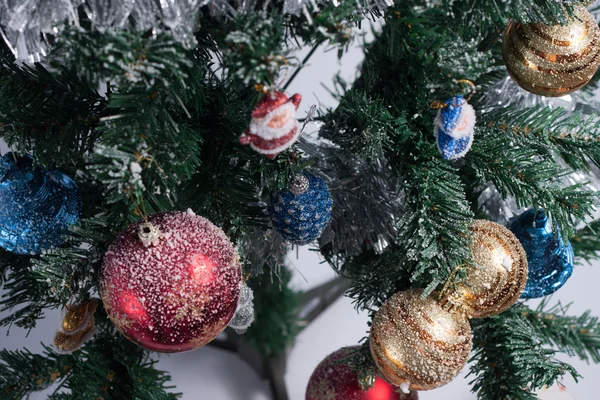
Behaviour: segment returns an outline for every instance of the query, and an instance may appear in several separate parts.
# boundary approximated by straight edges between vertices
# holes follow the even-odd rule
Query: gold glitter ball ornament
[[[468,267],[466,279],[458,283],[446,294],[447,298],[442,303],[446,301],[464,310],[469,317],[477,318],[490,316],[501,313],[513,305],[521,295],[526,285],[528,274],[528,268],[526,254],[522,246],[513,233],[503,226],[494,222],[483,220],[476,220],[471,228],[473,235],[472,250],[474,265]]]
[[[71,333],[75,331],[80,329],[84,324],[88,324],[91,317],[95,312],[97,308],[98,304],[96,300],[91,300],[77,305],[71,306],[67,306],[67,310],[62,322],[62,330],[66,333]]]
[[[579,5],[575,7],[574,13],[567,25],[547,25],[539,23],[524,24],[513,22],[507,27],[503,43],[503,56],[506,67],[512,78],[524,89],[532,93],[544,96],[557,97],[569,94],[579,89],[589,82],[600,65],[600,30],[593,16],[583,7]]]
[[[373,320],[370,336],[371,353],[382,375],[391,383],[401,388],[405,392],[409,390],[431,390],[446,384],[458,375],[467,362],[472,346],[472,336],[469,321],[462,314],[449,312],[442,308],[432,297],[423,298],[423,289],[410,289],[393,295],[377,312]]]
[[[63,354],[67,354],[79,349],[82,345],[92,337],[96,331],[94,315],[99,303],[95,300],[90,300],[77,305],[70,305],[66,307],[64,316],[61,325],[55,335],[53,342],[56,352]]]

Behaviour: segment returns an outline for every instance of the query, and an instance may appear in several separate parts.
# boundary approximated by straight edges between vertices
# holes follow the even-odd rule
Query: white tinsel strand
[[[47,52],[48,44],[45,39],[47,35],[58,33],[58,26],[65,24],[78,24],[77,9],[83,0],[0,0],[0,25],[2,25],[2,36],[17,59],[21,61],[35,62],[40,60]]]
[[[507,75],[489,88],[482,96],[477,108],[480,112],[485,113],[502,108],[513,106],[518,110],[537,106],[555,109],[561,107],[571,114],[575,109],[577,105],[578,99],[576,99],[577,94],[573,94],[560,97],[546,97],[533,94],[523,89]]]
[[[502,225],[506,225],[510,219],[526,210],[526,208],[519,208],[514,197],[508,196],[505,200],[492,182],[488,182],[483,189],[478,197],[477,202],[478,212],[483,213],[491,220]]]
[[[190,48],[196,45],[194,33],[198,26],[200,8],[208,5],[211,15],[218,17],[233,17],[239,13],[261,12],[267,9],[271,2],[266,0],[259,8],[256,0],[24,0],[0,0],[0,34],[18,60],[26,62],[38,62],[47,54],[49,46],[47,39],[49,35],[56,35],[66,25],[79,25],[78,10],[80,6],[92,25],[92,29],[100,30],[113,29],[125,29],[137,31],[159,31],[161,27],[167,27],[175,39],[186,47]],[[324,3],[339,6],[341,0],[284,0],[282,13],[293,15],[305,15],[308,22],[312,23],[311,13],[316,12]],[[355,0],[357,8],[365,13],[372,11],[381,10],[393,5],[393,0]]]
[[[0,0],[0,34],[18,61],[29,62],[38,62],[47,54],[49,46],[47,36],[58,34],[65,25],[79,25],[78,10],[79,6],[92,24],[92,28],[101,31],[109,29],[124,29],[137,31],[160,30],[160,27],[166,27],[177,41],[190,48],[196,45],[194,33],[198,26],[200,8],[214,0],[62,0]]]
[[[312,23],[311,13],[318,12],[321,6],[327,4],[331,4],[335,7],[339,6],[342,0],[284,0],[283,4],[282,13],[286,15],[304,15],[308,22]],[[216,17],[230,16],[234,16],[239,13],[246,13],[254,11],[258,11],[256,7],[256,0],[213,0],[208,4],[212,15]],[[355,0],[357,9],[364,13],[374,11],[381,11],[394,4],[394,0]],[[270,0],[264,2],[262,6],[262,10],[266,10],[271,3]]]

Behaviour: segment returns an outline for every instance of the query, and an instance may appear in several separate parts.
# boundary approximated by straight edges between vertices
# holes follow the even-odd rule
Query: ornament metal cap
[[[290,192],[296,195],[300,195],[306,192],[309,188],[310,184],[308,178],[303,174],[296,174],[293,178],[289,188]]]
[[[141,224],[138,231],[138,235],[144,247],[157,246],[160,239],[161,235],[160,230],[151,223],[147,222],[142,224]]]
[[[539,208],[536,213],[533,222],[533,227],[538,228],[544,228],[546,224],[548,219],[543,209]]]

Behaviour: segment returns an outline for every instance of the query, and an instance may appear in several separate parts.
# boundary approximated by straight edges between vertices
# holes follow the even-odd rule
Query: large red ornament
[[[309,381],[306,393],[306,400],[409,400],[418,400],[418,395],[414,391],[409,395],[399,392],[399,389],[380,378],[376,378],[373,386],[364,392],[360,387],[357,374],[344,363],[336,364],[335,362],[341,360],[346,357],[359,347],[345,347],[327,356],[317,367],[314,371]]]
[[[252,111],[252,119],[249,128],[240,137],[240,143],[244,145],[249,145],[257,152],[265,155],[269,158],[275,158],[277,154],[289,148],[299,137],[301,133],[299,123],[295,117],[295,113],[301,101],[301,94],[296,94],[289,98],[285,93],[274,91],[264,96]]]
[[[147,349],[163,352],[175,352],[191,350],[202,346],[215,338],[227,325],[233,316],[237,306],[241,282],[241,266],[237,251],[223,231],[206,219],[189,211],[155,214],[146,223],[140,222],[131,225],[117,237],[105,255],[100,285],[103,302],[109,316],[117,328],[129,339]]]

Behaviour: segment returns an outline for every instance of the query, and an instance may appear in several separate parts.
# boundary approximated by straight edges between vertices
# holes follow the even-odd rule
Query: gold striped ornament
[[[507,27],[503,43],[503,56],[506,67],[510,75],[521,87],[530,92],[541,96],[557,97],[569,94],[579,89],[589,82],[597,70],[600,64],[600,30],[594,18],[583,6],[577,5],[571,18],[567,25],[547,25],[539,23],[525,24],[514,22]]]
[[[520,242],[512,232],[500,224],[484,220],[476,220],[470,228],[473,234],[472,251],[474,265],[465,267],[467,274],[464,280],[458,280],[452,277],[443,292],[441,301],[443,305],[449,304],[451,308],[459,310],[471,318],[480,318],[498,314],[509,308],[519,299],[526,285],[528,276],[528,267],[526,254]]]
[[[394,294],[375,314],[370,334],[371,353],[380,372],[387,381],[399,387],[404,391],[413,390],[423,391],[434,389],[446,384],[458,375],[467,362],[472,346],[472,339],[469,318],[490,316],[503,312],[518,300],[527,282],[528,269],[525,251],[513,233],[501,225],[490,221],[476,220],[471,227],[473,238],[471,249],[475,265],[463,267],[467,275],[457,280],[456,272],[450,279],[443,291],[432,296],[423,298],[423,289],[412,289]]]
[[[469,321],[463,314],[446,311],[431,297],[423,298],[423,289],[410,289],[393,295],[377,312],[374,317],[370,335],[370,346],[372,355],[381,373],[387,381],[399,387],[406,393],[410,390],[424,391],[434,389],[447,383],[457,376],[466,364],[472,347],[472,336]]]

